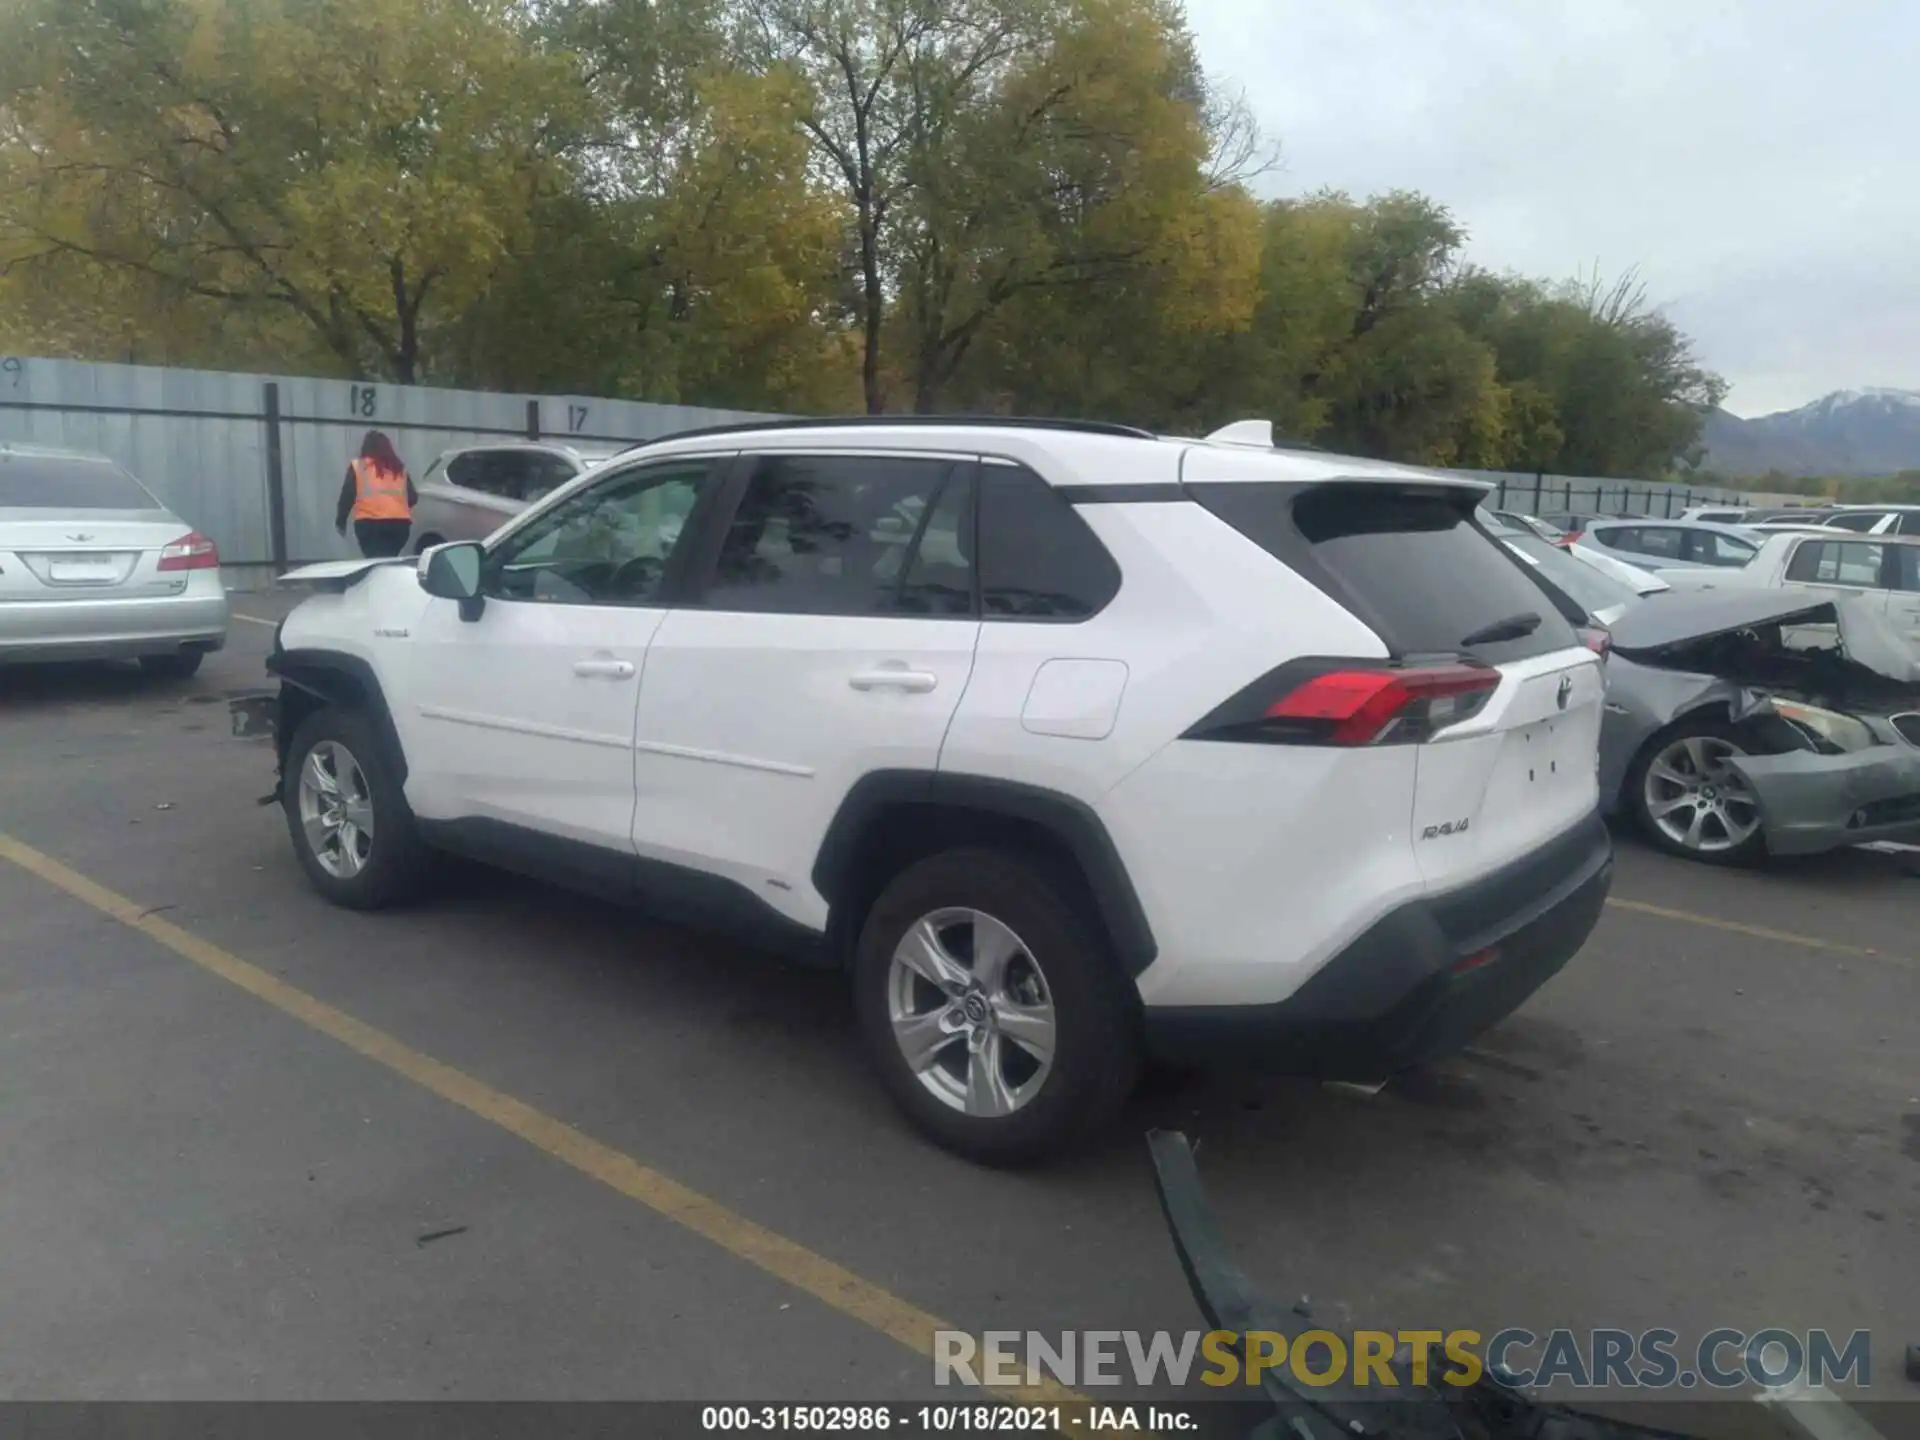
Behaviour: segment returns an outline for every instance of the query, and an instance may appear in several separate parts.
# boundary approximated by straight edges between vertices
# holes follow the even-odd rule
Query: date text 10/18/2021
[[[1059,1435],[1134,1432],[1145,1434],[1180,1434],[1199,1430],[1200,1422],[1192,1407],[1141,1404],[1035,1405],[987,1403],[902,1405],[735,1405],[703,1406],[700,1412],[700,1430],[705,1433],[818,1432],[846,1435],[1045,1434]]]

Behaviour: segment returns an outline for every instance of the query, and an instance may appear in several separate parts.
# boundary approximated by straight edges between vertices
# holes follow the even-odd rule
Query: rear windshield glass
[[[1461,504],[1450,494],[1367,482],[1306,487],[1287,484],[1201,484],[1191,487],[1196,498],[1216,515],[1310,580],[1366,623],[1395,654],[1465,653],[1496,664],[1573,647],[1579,643],[1569,623],[1514,558],[1471,522],[1472,504]]]
[[[89,459],[0,454],[0,508],[34,508],[64,510],[157,510],[163,508],[132,476],[109,462]]]
[[[1538,572],[1581,605],[1590,615],[1608,607],[1634,602],[1639,592],[1551,544],[1532,536],[1513,535],[1507,541],[1529,560],[1537,563]]]

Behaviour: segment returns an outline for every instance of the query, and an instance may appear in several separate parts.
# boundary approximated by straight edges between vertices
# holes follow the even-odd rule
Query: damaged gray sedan
[[[1765,854],[1808,854],[1876,840],[1920,841],[1920,670],[1913,650],[1868,601],[1801,590],[1734,588],[1656,596],[1635,606],[1614,622],[1599,776],[1603,806],[1633,815],[1654,844],[1674,854],[1715,863],[1746,864]]]

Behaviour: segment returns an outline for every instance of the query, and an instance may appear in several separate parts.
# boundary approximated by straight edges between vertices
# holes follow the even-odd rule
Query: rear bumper
[[[1388,914],[1331,960],[1290,998],[1268,1006],[1146,1007],[1143,1016],[1148,1053],[1169,1063],[1246,1066],[1272,1072],[1363,1082],[1383,1081],[1398,1071],[1456,1052],[1519,1006],[1582,947],[1597,922],[1610,887],[1613,867],[1611,838],[1597,812],[1529,856],[1459,890],[1411,903]]]
[[[216,580],[209,594],[194,587],[181,595],[112,600],[0,601],[0,661],[96,660],[130,658],[188,648],[210,651],[224,646],[229,623],[229,605]]]

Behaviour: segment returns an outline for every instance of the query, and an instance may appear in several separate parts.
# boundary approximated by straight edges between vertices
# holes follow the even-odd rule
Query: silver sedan
[[[43,447],[0,445],[0,662],[135,660],[151,674],[182,678],[195,672],[205,654],[223,647],[230,620],[216,545],[173,514],[128,472],[105,458]]]

